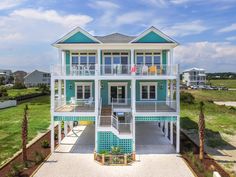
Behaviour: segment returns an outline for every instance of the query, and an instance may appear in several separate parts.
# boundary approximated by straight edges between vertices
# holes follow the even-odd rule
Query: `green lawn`
[[[210,100],[215,101],[236,101],[236,90],[227,90],[229,91],[221,90],[189,90],[186,92],[190,92],[197,100],[208,101]]]
[[[36,136],[39,132],[43,132],[46,131],[49,126],[50,122],[50,101],[49,96],[41,96],[43,97],[38,97],[26,102],[21,104],[16,107],[8,108],[0,110],[0,161],[0,165],[2,165],[4,161],[8,159],[10,157],[21,148],[21,123],[23,115],[23,110],[25,106],[25,104],[28,104],[29,108],[29,131],[28,135],[29,139],[30,140]]]
[[[8,95],[9,97],[13,97],[25,95],[34,93],[38,93],[42,92],[37,89],[39,88],[29,88],[25,89],[11,89],[7,90]]]
[[[228,79],[226,80],[210,80],[210,82],[212,85],[213,86],[223,86],[229,88],[236,88],[236,79]]]
[[[236,91],[228,92],[230,91],[197,91],[188,91],[195,96],[195,103],[193,104],[181,103],[181,128],[189,130],[189,129],[193,129],[198,130],[198,124],[197,126],[198,121],[199,111],[199,103],[201,100],[205,102],[205,106],[204,113],[205,111],[206,129],[206,134],[207,144],[212,147],[215,147],[223,145],[227,143],[221,136],[221,133],[225,133],[231,135],[236,133],[236,108],[232,108],[224,106],[217,105],[213,103],[207,101],[207,100],[236,101],[235,94],[236,96]]]

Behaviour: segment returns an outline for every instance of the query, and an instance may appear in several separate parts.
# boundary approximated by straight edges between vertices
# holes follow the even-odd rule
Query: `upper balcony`
[[[58,77],[71,76],[77,77],[78,76],[82,77],[95,76],[113,76],[111,77],[118,76],[135,76],[139,77],[164,76],[177,76],[178,72],[178,65],[139,65],[127,65],[119,64],[105,65],[91,64],[89,65],[56,65],[51,68],[52,76]]]

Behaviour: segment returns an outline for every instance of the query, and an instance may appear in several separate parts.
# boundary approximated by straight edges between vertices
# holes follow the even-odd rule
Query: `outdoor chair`
[[[147,65],[143,65],[142,68],[142,75],[147,74],[148,74],[148,66]]]
[[[149,69],[149,73],[151,74],[155,74],[153,75],[157,74],[157,67],[153,65],[154,66],[150,66]]]
[[[89,97],[89,99],[85,101],[85,105],[89,106],[90,108],[92,106],[93,102],[93,97]]]

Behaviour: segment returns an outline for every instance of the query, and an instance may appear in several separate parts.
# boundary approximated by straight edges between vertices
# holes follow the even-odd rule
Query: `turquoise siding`
[[[73,35],[61,43],[97,43],[97,42],[88,37],[82,33],[81,32],[77,32],[77,33]]]
[[[169,43],[169,41],[168,41],[154,32],[152,31],[150,32],[146,35],[141,38],[137,41],[135,42],[138,43]]]
[[[135,121],[159,121],[157,122],[164,121],[177,121],[177,117],[175,116],[136,116],[135,119]]]
[[[71,97],[75,97],[75,83],[84,82],[92,82],[92,95],[94,98],[95,92],[95,84],[93,80],[88,80],[78,81],[70,80],[66,80],[66,101],[70,101]],[[70,85],[72,86],[70,89]]]
[[[77,116],[79,117],[72,116],[74,117],[68,116],[54,116],[54,121],[95,121],[95,117],[93,116]]]
[[[126,83],[128,82],[127,87],[127,98],[131,98],[131,91],[130,87],[131,85],[131,81],[124,81],[125,80],[120,81],[118,80],[114,81],[102,80],[101,83],[102,89],[101,87],[101,92],[102,102],[103,106],[108,105],[109,101],[108,103],[108,88],[109,90],[108,83],[111,82],[113,83],[118,82]]]
[[[100,152],[104,150],[109,151],[111,151],[112,147],[120,147],[122,153],[132,153],[133,146],[133,140],[131,139],[120,139],[115,135],[111,132],[98,132],[97,135],[98,135],[97,137],[98,147],[97,151]]]
[[[162,50],[162,63],[163,65],[167,64],[167,51],[166,50]]]
[[[136,83],[136,101],[140,101],[140,83],[143,82],[156,82],[157,84],[157,91],[156,89],[157,96],[157,100],[160,101],[165,101],[166,99],[167,90],[166,85],[167,81],[165,80],[157,80],[159,81],[153,80],[137,80]],[[163,88],[160,87],[161,83],[163,87]]]
[[[70,73],[70,51],[66,51],[65,61],[66,63],[65,62],[66,66],[66,75],[69,75]]]

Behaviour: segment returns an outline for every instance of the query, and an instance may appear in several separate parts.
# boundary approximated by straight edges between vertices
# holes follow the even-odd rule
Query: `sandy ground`
[[[70,132],[67,138],[63,139],[62,143],[43,165],[35,175],[35,177],[135,177],[194,177],[192,173],[181,157],[177,154],[175,154],[175,149],[161,133],[160,129],[156,128],[154,135],[156,139],[146,138],[143,134],[138,133],[136,135],[138,143],[137,156],[137,161],[130,166],[102,166],[93,160],[94,136],[94,127],[90,126],[86,127],[80,126],[79,129],[75,129],[74,132]],[[148,134],[151,131],[149,126],[144,126],[138,125],[136,131],[141,130]],[[162,149],[160,150],[155,150],[151,153],[152,148]],[[142,139],[144,143],[142,144]]]
[[[236,102],[232,102],[228,101],[226,102],[214,101],[215,104],[220,105],[231,106],[236,107]]]

